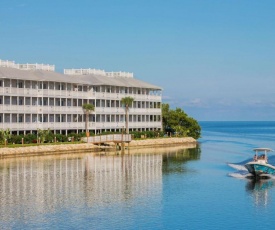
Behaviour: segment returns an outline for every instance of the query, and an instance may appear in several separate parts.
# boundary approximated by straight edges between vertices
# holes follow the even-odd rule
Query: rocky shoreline
[[[24,147],[10,148],[0,148],[0,157],[3,158],[11,157],[28,156],[50,155],[71,153],[86,152],[90,152],[95,153],[105,151],[117,151],[115,143],[107,143],[104,145],[96,145],[88,143],[82,143],[80,144],[72,144],[50,145],[44,145]],[[171,146],[180,145],[190,148],[196,148],[197,142],[193,137],[187,137],[179,138],[173,137],[175,138],[164,138],[152,139],[136,140],[132,140],[129,144],[125,144],[125,148],[133,149],[146,148],[167,147]]]

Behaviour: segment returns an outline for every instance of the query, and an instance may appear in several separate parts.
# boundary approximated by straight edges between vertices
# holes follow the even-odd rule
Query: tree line
[[[171,109],[170,108],[169,104],[162,103],[162,121],[163,129],[165,132],[172,133],[179,136],[190,137],[197,139],[201,137],[201,128],[198,122],[193,118],[188,116],[181,108]]]

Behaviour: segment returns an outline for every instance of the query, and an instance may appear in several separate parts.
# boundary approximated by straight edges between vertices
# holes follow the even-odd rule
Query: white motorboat
[[[275,166],[272,165],[268,163],[268,158],[267,153],[273,151],[272,149],[266,148],[256,148],[254,149],[255,153],[253,160],[249,162],[246,164],[245,165],[246,168],[252,176],[257,177],[261,177],[259,178],[266,177],[271,177],[269,176],[275,174]]]

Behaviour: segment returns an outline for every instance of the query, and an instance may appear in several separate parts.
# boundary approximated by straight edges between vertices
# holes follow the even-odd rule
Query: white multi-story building
[[[85,115],[81,105],[88,103],[93,104],[96,108],[89,116],[89,131],[96,133],[100,133],[103,131],[121,131],[125,126],[125,109],[121,103],[123,97],[129,96],[134,98],[133,104],[129,110],[129,131],[138,130],[142,131],[149,130],[160,130],[162,126],[161,123],[161,111],[162,89],[159,87],[134,78],[133,73],[121,72],[105,72],[104,70],[88,69],[65,69],[63,74],[55,72],[55,66],[51,65],[35,64],[17,64],[13,62],[0,60],[0,129],[5,129],[9,128],[13,133],[34,133],[39,129],[49,129],[57,133],[67,134],[71,132],[80,132],[85,131]]]

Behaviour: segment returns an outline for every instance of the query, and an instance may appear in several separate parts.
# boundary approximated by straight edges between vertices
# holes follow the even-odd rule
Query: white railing
[[[3,67],[10,67],[14,68],[15,64],[15,62],[14,61],[10,61],[6,60],[7,61],[3,60],[0,60],[0,66]]]
[[[83,91],[67,90],[42,89],[24,88],[4,87],[0,87],[0,92],[2,91],[5,95],[26,96],[30,95],[34,97],[37,96],[45,96],[54,97],[75,98],[96,99],[117,100],[121,100],[124,96],[129,96],[133,97],[135,101],[156,101],[160,102],[161,100],[161,96],[155,95],[133,94],[112,93],[104,92]]]
[[[0,129],[10,129],[11,131],[22,130],[35,130],[39,129],[46,130],[46,129],[55,130],[76,129],[85,129],[85,123],[79,122],[54,122],[32,122],[18,123],[12,122],[14,123],[0,123]]]
[[[125,128],[125,122],[89,122],[89,129],[95,130],[96,129],[120,129]],[[161,128],[161,122],[129,122],[129,128]]]
[[[86,138],[88,137],[83,137],[82,140],[86,142],[87,142],[87,139],[89,143],[96,143],[113,142],[130,142],[132,139],[130,134],[111,134],[107,135],[93,136]]]
[[[105,114],[103,113],[110,114],[123,114],[125,113],[125,109],[121,107],[96,107],[95,110],[97,114]]]
[[[0,129],[11,129],[11,131],[22,130],[34,130],[41,129],[46,130],[44,129],[58,130],[75,129],[79,129],[84,130],[85,128],[85,122],[13,122],[9,123],[5,122],[7,123],[0,123]],[[89,130],[110,129],[124,129],[125,127],[125,122],[89,122]],[[161,128],[161,122],[129,122],[129,129],[152,128]]]
[[[55,67],[54,65],[44,64],[39,64],[35,63],[36,64],[30,64],[26,63],[28,64],[16,64],[17,68],[23,70],[40,70],[51,71],[55,71]]]
[[[115,72],[105,72],[104,70],[96,69],[92,68],[94,69],[88,68],[90,69],[64,69],[64,74],[67,75],[98,75],[110,77],[120,77],[129,78],[133,78],[133,73],[127,72],[121,72],[123,71]]]
[[[120,129],[124,127],[125,126],[125,122],[89,122],[89,129]]]
[[[104,70],[96,69],[92,69],[88,68],[90,69],[64,69],[64,74],[67,75],[88,75],[92,74],[97,75],[101,75],[105,76],[106,74]]]
[[[118,71],[120,72],[106,72],[106,76],[111,77],[120,77],[129,78],[133,78],[133,73],[129,72],[124,72]]]
[[[0,107],[4,111],[12,113],[57,113],[64,114],[68,113],[79,114],[84,114],[84,112],[81,106],[54,106],[48,105],[50,106],[44,105],[46,106],[38,105],[10,105],[2,104]],[[121,107],[95,107],[95,112],[92,114],[125,114],[125,108]],[[161,109],[141,108],[131,108],[130,107],[129,112],[130,115],[134,114],[143,115],[160,115],[161,113]]]
[[[0,66],[3,67],[7,67],[19,69],[24,70],[40,70],[51,71],[55,71],[55,67],[54,65],[42,64],[36,64],[38,63],[32,64],[28,64],[30,63],[24,64],[17,64],[13,61],[7,61],[9,60],[3,61],[5,60],[0,60]]]

